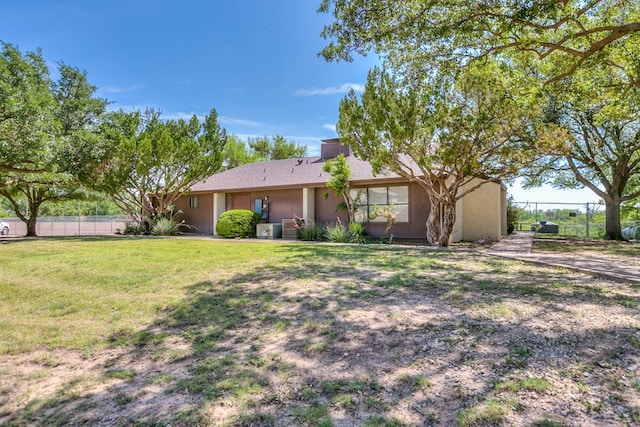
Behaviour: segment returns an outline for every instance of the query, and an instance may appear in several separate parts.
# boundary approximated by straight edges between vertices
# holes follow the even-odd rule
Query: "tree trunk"
[[[449,242],[456,216],[455,207],[455,202],[448,201],[443,201],[434,197],[430,197],[430,211],[427,219],[426,230],[426,239],[431,245],[441,247],[447,247]]]
[[[614,199],[610,201],[605,201],[606,211],[605,238],[609,240],[617,240],[619,241],[624,240],[621,233],[620,208],[621,203],[618,199]]]
[[[31,213],[27,219],[26,223],[27,229],[26,237],[37,237],[36,229],[37,219],[37,214],[35,214]]]

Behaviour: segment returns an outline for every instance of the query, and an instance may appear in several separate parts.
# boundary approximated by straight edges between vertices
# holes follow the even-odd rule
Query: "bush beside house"
[[[216,231],[217,235],[228,238],[243,237],[255,237],[256,233],[256,227],[261,217],[258,213],[248,210],[230,210],[221,214],[216,225]]]

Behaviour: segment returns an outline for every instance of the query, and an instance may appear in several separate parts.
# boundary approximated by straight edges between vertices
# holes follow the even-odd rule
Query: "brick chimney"
[[[350,156],[350,148],[346,145],[340,144],[339,138],[330,139],[322,140],[321,149],[321,156],[322,160],[326,160],[337,157],[339,154],[343,154],[346,156]]]

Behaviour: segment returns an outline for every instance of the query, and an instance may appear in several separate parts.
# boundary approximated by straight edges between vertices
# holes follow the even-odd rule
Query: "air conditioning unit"
[[[282,235],[283,239],[291,239],[295,240],[298,236],[298,228],[296,227],[296,223],[294,219],[282,219]]]
[[[257,223],[256,234],[257,238],[268,239],[274,239],[282,237],[282,224],[278,223]]]

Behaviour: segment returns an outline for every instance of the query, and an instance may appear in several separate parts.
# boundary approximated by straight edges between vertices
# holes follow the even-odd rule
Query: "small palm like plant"
[[[329,224],[325,226],[325,233],[328,240],[332,242],[340,243],[344,243],[348,242],[349,238],[349,234],[347,228],[342,223],[339,217],[337,219],[337,223],[333,224]]]
[[[179,224],[172,218],[163,217],[158,219],[155,223],[152,228],[152,234],[158,236],[172,236],[178,234],[179,228]]]
[[[349,233],[349,242],[352,243],[363,244],[368,243],[369,239],[366,235],[365,226],[361,223],[353,222],[348,225]]]

